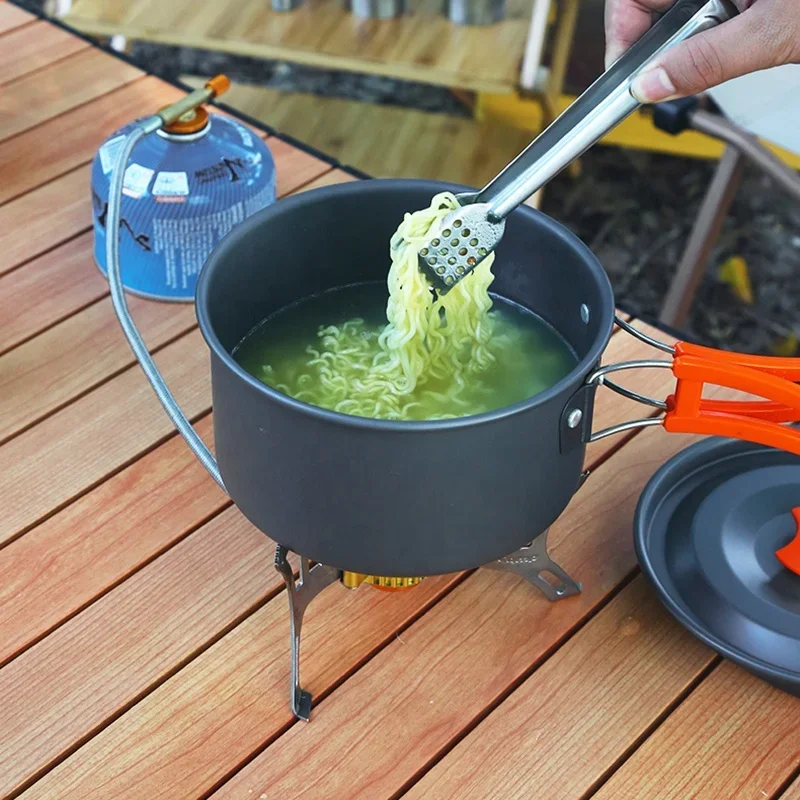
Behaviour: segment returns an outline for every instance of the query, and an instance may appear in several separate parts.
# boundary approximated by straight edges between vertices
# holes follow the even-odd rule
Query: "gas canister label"
[[[141,197],[146,193],[152,177],[155,171],[132,162],[127,168],[124,175],[123,186],[124,193],[130,196],[137,197]]]
[[[99,151],[100,162],[104,173],[107,174],[111,172],[119,150],[123,143],[125,137],[121,135],[109,140],[103,144]]]
[[[246,147],[251,148],[253,145],[253,139],[251,134],[249,130],[243,125],[239,125],[235,123],[243,143]]]
[[[152,194],[155,196],[187,196],[189,192],[188,178],[186,172],[158,172],[152,188]]]

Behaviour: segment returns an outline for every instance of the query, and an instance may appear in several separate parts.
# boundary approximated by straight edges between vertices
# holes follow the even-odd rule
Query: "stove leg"
[[[296,582],[292,568],[287,558],[289,550],[279,544],[275,554],[275,567],[282,576],[286,584],[289,605],[291,626],[291,672],[290,695],[292,710],[296,717],[304,721],[309,721],[312,701],[312,695],[300,687],[299,668],[301,631],[304,615],[309,603],[328,586],[340,579],[341,572],[337,569],[320,564],[311,567],[308,558],[299,555],[300,565],[299,578]]]
[[[547,530],[529,545],[505,557],[487,565],[490,568],[514,573],[521,576],[542,591],[550,601],[555,601],[579,594],[583,587],[575,581],[555,562],[550,558],[547,548]],[[552,582],[542,576],[546,573],[556,580]]]

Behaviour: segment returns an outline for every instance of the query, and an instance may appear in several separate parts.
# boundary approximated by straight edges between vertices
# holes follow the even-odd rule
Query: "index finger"
[[[615,61],[648,30],[652,23],[653,17],[653,12],[664,12],[673,4],[673,0],[606,0],[605,13],[606,51],[605,64],[607,68]]]

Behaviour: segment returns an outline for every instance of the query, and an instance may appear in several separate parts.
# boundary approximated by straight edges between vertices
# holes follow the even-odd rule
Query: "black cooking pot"
[[[597,366],[612,331],[614,308],[612,291],[606,273],[587,247],[560,224],[527,206],[513,212],[498,251],[494,292],[537,313],[566,339],[579,359],[576,368],[555,386],[523,402],[478,416],[435,422],[397,422],[366,419],[329,411],[289,398],[252,377],[230,356],[235,346],[267,315],[309,295],[355,283],[387,280],[389,240],[406,212],[426,207],[435,193],[459,188],[429,181],[373,180],[319,189],[280,201],[239,224],[213,252],[198,279],[197,312],[202,332],[210,348],[216,454],[225,488],[246,517],[276,541],[316,561],[355,572],[391,576],[429,576],[479,566],[520,549],[545,530],[565,508],[579,484],[585,449],[583,431],[590,422],[594,390],[580,391],[588,374]]]

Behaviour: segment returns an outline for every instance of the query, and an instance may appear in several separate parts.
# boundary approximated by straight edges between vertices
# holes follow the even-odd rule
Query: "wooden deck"
[[[0,798],[99,800],[331,798],[638,800],[657,798],[724,800],[800,800],[800,703],[719,659],[670,620],[637,570],[630,529],[636,499],[653,470],[692,440],[649,429],[621,441],[601,441],[588,450],[593,474],[550,533],[553,556],[585,586],[582,595],[552,605],[521,579],[486,570],[428,579],[410,591],[394,594],[332,585],[310,607],[304,627],[303,680],[316,697],[310,725],[295,722],[288,707],[289,619],[283,586],[272,565],[274,543],[243,519],[176,436],[118,330],[105,282],[92,263],[87,163],[111,129],[178,96],[177,90],[0,1],[2,130],[0,148],[0,498]],[[133,314],[176,396],[207,441],[212,435],[207,353],[190,308],[131,299]],[[328,163],[271,136],[283,195],[350,177]],[[634,405],[608,393],[598,394],[597,426],[631,417]],[[609,344],[608,361],[653,355],[634,339],[618,333]],[[667,393],[663,370],[632,378],[638,391]]]
[[[409,0],[409,13],[396,20],[360,20],[345,10],[342,0],[307,0],[301,8],[289,13],[271,11],[268,0],[230,0],[222,5],[212,0],[76,0],[66,21],[85,32],[101,35],[123,34],[128,38],[215,50],[270,59],[281,59],[329,69],[350,70],[477,91],[513,92],[518,84],[533,0],[508,0],[505,19],[491,27],[456,27],[442,14],[443,0]]]

